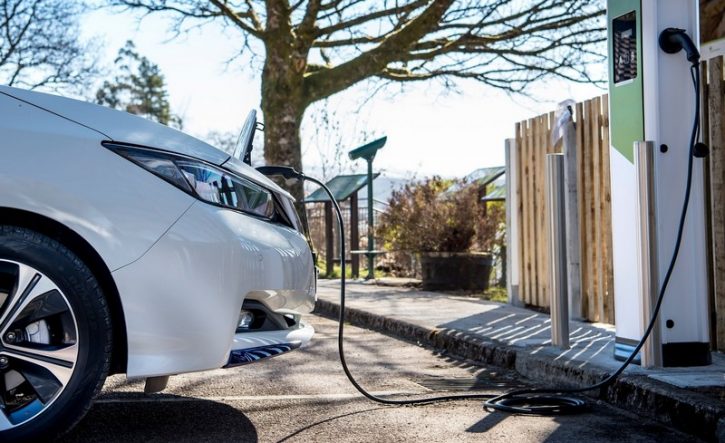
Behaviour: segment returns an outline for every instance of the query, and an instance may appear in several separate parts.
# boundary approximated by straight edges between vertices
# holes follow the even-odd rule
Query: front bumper
[[[238,351],[260,346],[305,343],[313,333],[311,328],[292,328],[278,332],[291,335],[263,343],[266,333],[276,331],[235,333],[241,307],[245,299],[257,300],[275,313],[290,314],[297,317],[314,309],[315,296],[315,275],[311,252],[305,238],[293,229],[273,224],[236,212],[196,202],[139,260],[113,272],[124,310],[128,340],[128,357],[127,374],[129,378],[157,376],[219,368],[228,364],[232,350]],[[246,341],[236,341],[240,335],[247,335]]]

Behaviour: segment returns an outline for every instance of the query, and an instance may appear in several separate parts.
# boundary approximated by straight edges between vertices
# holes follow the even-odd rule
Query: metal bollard
[[[655,144],[650,141],[634,142],[634,155],[638,197],[637,202],[637,211],[639,250],[639,276],[640,294],[643,303],[642,316],[642,324],[648,326],[659,294],[659,285],[656,232],[656,224],[654,168]],[[647,368],[662,367],[661,336],[659,321],[657,321],[650,335],[641,351],[641,366]]]
[[[552,345],[564,349],[569,349],[569,317],[567,285],[567,255],[565,216],[565,188],[564,179],[565,163],[563,154],[546,154],[547,206],[549,216],[548,225],[550,244],[550,279],[551,297],[550,302]]]

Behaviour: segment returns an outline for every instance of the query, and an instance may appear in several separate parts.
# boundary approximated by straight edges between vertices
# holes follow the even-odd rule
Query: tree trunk
[[[300,128],[304,109],[289,102],[284,102],[274,98],[265,100],[264,95],[261,106],[264,116],[264,157],[267,165],[281,165],[290,166],[302,172]],[[302,183],[295,183],[290,186],[284,185],[297,200],[301,201],[304,197]]]
[[[265,81],[267,77],[263,77],[263,90],[261,107],[264,115],[265,128],[264,133],[264,156],[266,165],[281,165],[290,166],[302,172],[300,129],[305,107],[292,100],[284,100],[286,94],[276,94],[273,88]],[[296,206],[305,231],[309,232],[305,206],[303,202],[304,198],[304,184],[302,180],[298,180],[289,184],[281,178],[270,177],[282,187],[288,190],[297,201]]]
[[[303,73],[304,67],[294,62],[298,57],[291,56],[287,48],[283,46],[273,47],[268,46],[266,59],[262,75],[262,90],[261,107],[264,117],[265,130],[264,135],[264,152],[265,160],[268,165],[281,165],[290,166],[302,172],[300,128],[305,109],[308,105],[304,98],[303,81]],[[303,184],[299,182],[287,187],[293,196],[300,202],[303,198]]]

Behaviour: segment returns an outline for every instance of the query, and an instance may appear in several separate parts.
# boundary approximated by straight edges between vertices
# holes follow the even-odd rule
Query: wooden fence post
[[[725,102],[725,88],[723,84],[723,57],[716,57],[708,61],[709,84],[708,91],[709,116],[710,163],[712,234],[713,267],[716,322],[716,337],[712,337],[721,350],[725,345]]]
[[[611,201],[611,175],[610,152],[609,123],[609,98],[607,94],[602,97],[602,106],[600,123],[603,140],[602,143],[602,178],[603,182],[602,189],[603,194],[602,203],[602,223],[604,230],[602,246],[603,247],[604,285],[605,290],[604,297],[604,309],[605,315],[604,322],[614,324],[615,320],[614,315],[614,289],[613,258],[612,254],[613,246],[612,220]]]

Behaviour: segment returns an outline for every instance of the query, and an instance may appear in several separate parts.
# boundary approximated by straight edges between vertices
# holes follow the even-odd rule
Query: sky
[[[371,83],[363,82],[308,109],[303,126],[303,163],[306,170],[321,172],[322,165],[328,165],[327,174],[336,172],[334,157],[337,143],[346,151],[382,135],[388,136],[388,143],[376,156],[374,167],[390,176],[420,178],[426,176],[462,177],[477,168],[504,165],[504,140],[513,136],[515,123],[555,109],[557,103],[566,99],[582,100],[603,94],[603,90],[593,85],[568,84],[563,82],[548,82],[534,85],[530,92],[531,98],[512,96],[475,82],[458,83],[457,91],[449,91],[434,83],[418,83],[404,86],[392,85],[374,95]],[[159,14],[140,19],[139,13],[103,9],[86,14],[80,22],[84,37],[99,42],[102,48],[101,61],[109,66],[126,40],[133,40],[139,53],[159,65],[166,78],[172,111],[184,118],[184,131],[203,139],[210,131],[237,132],[250,109],[259,109],[261,58],[254,62],[244,55],[229,62],[240,51],[240,35],[236,30],[210,25],[195,29],[176,37],[170,32],[170,21]],[[316,122],[320,121],[322,108],[339,123],[335,132],[315,136]],[[363,161],[343,163],[346,172],[362,172],[366,169]]]

